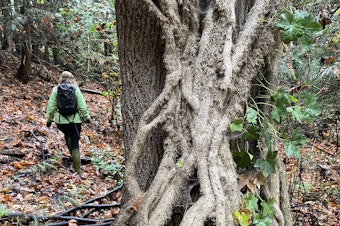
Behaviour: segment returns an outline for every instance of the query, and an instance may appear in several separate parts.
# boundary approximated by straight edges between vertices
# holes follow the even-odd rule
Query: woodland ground
[[[61,213],[75,206],[84,203],[89,200],[105,194],[118,185],[119,174],[113,175],[104,170],[110,169],[114,170],[117,165],[119,170],[123,169],[124,159],[119,131],[109,123],[111,105],[108,99],[100,95],[83,92],[92,118],[91,124],[84,124],[80,143],[82,158],[89,161],[84,161],[82,174],[78,175],[72,171],[67,157],[71,156],[64,143],[62,133],[57,130],[54,123],[51,128],[46,128],[45,109],[49,94],[56,82],[47,81],[47,78],[54,80],[58,79],[59,72],[40,66],[33,66],[31,81],[27,84],[22,84],[14,78],[16,64],[8,64],[0,67],[0,201],[1,205],[12,212],[30,214],[41,216],[49,216]],[[298,160],[285,158],[287,169],[287,180],[290,187],[291,204],[296,225],[340,225],[339,150],[334,144],[311,138],[302,151],[302,158]],[[91,217],[106,218],[112,218],[120,209],[116,207],[98,211]],[[46,156],[64,156],[51,164],[55,167],[47,166],[36,169],[38,165],[43,166],[42,149],[46,149]],[[101,92],[105,89],[98,84],[88,83],[81,87]],[[105,203],[116,203],[120,201],[122,195],[118,192]],[[0,219],[0,225],[14,225],[11,219]]]

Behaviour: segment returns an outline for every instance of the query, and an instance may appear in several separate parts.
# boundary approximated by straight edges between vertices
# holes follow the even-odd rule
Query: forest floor
[[[122,180],[121,172],[124,168],[124,155],[119,130],[110,123],[111,107],[110,102],[105,96],[83,92],[93,121],[89,124],[83,124],[80,145],[83,162],[81,175],[73,173],[69,158],[70,154],[65,145],[62,134],[53,123],[51,128],[46,127],[45,109],[49,95],[59,76],[59,72],[36,66],[33,70],[33,75],[28,84],[21,84],[14,77],[16,65],[7,64],[0,68],[0,206],[0,215],[9,210],[13,216],[24,214],[34,220],[29,224],[22,225],[45,225],[37,221],[50,222],[65,222],[65,225],[72,225],[73,221],[79,219],[75,216],[67,217],[72,212],[87,218],[112,219],[119,211],[119,203],[121,199],[121,192],[118,186]],[[287,181],[290,189],[291,203],[295,225],[340,225],[339,148],[330,142],[318,141],[310,139],[308,144],[303,148],[301,159],[297,160],[286,158],[287,174]],[[105,90],[99,84],[88,83],[81,87],[99,91]],[[0,225],[18,225],[13,222],[13,218],[0,218]],[[14,222],[19,221],[24,222],[23,218],[16,218]],[[49,216],[48,220],[41,218]],[[43,154],[47,159],[43,160]]]

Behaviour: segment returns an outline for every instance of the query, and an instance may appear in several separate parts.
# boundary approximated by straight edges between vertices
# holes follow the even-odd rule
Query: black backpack
[[[60,84],[57,89],[57,103],[58,111],[61,115],[66,116],[75,114],[78,111],[77,106],[77,102],[75,94],[76,88],[76,87],[70,84],[64,83],[62,84]]]

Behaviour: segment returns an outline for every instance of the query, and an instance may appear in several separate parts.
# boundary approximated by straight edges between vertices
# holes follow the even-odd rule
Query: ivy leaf
[[[286,138],[284,141],[284,149],[288,157],[289,156],[294,156],[295,158],[299,158],[300,156],[300,147],[305,144],[307,140],[305,136],[302,133],[300,128],[296,128],[298,129],[294,130],[293,134],[291,139]]]
[[[258,123],[257,122],[257,117],[258,113],[255,109],[251,108],[248,107],[246,113],[246,118],[247,122],[254,124]]]
[[[265,121],[264,123],[264,127],[262,129],[260,133],[260,136],[263,137],[264,141],[264,142],[266,146],[269,150],[272,150],[273,132],[274,133],[270,127],[268,122]]]
[[[257,140],[259,139],[258,128],[258,127],[254,125],[247,127],[247,132],[243,134],[243,139],[247,140],[248,141],[252,141]]]
[[[258,206],[257,201],[258,203],[258,198],[254,196],[254,195],[249,192],[248,191],[248,196],[247,196],[242,199],[245,204],[247,209],[251,212],[256,211],[258,210]]]
[[[291,100],[290,96],[287,91],[286,91],[283,89],[279,89],[277,93],[274,97],[275,106],[279,108],[284,111],[285,111],[286,107],[291,105]]]
[[[280,124],[281,122],[281,115],[283,114],[281,114],[279,109],[278,108],[274,108],[272,111],[272,118],[276,123]]]
[[[304,110],[305,114],[305,118],[308,123],[310,123],[314,121],[315,117],[321,114],[321,108],[319,104],[318,104],[315,96],[308,95],[305,100],[305,108]]]
[[[269,218],[260,213],[257,213],[254,218],[253,221],[254,225],[259,226],[266,226],[270,225],[270,224],[272,221],[273,220]]]
[[[230,123],[230,128],[231,132],[241,131],[240,132],[243,130],[243,119],[241,118],[236,118],[236,120],[235,118],[231,124]]]
[[[317,22],[316,22],[314,17],[310,14],[305,11],[297,10],[294,14],[290,12],[286,12],[280,15],[281,19],[276,26],[283,30],[283,34],[282,39],[287,44],[293,41],[297,41],[303,45],[309,45],[313,43],[313,33],[317,32],[322,30],[322,26]]]
[[[248,226],[250,224],[251,220],[251,215],[247,213],[243,212],[240,213],[239,211],[237,211],[233,212],[233,214],[234,220],[237,225],[246,226]]]
[[[274,209],[273,211],[274,200],[273,198],[269,198],[271,199],[267,202],[263,200],[261,203],[262,208],[262,212],[264,216],[268,216],[271,219],[275,218],[274,217]]]
[[[279,89],[276,95],[272,96],[272,99],[275,104],[275,107],[272,112],[272,117],[277,123],[281,123],[281,117],[284,117],[288,115],[287,109],[285,109],[291,105],[291,101],[290,96],[285,90],[281,89]]]
[[[300,106],[295,106],[293,107],[287,107],[287,112],[291,113],[293,117],[293,119],[299,121],[297,122],[302,123],[304,116],[303,112],[302,111]]]
[[[267,154],[266,159],[262,159],[262,158],[256,160],[254,167],[260,168],[261,171],[264,176],[267,177],[269,174],[277,172],[275,170],[275,160],[278,152],[277,151],[271,152],[273,151],[269,151]]]
[[[250,156],[246,151],[240,151],[242,152],[236,151],[232,153],[233,158],[235,163],[241,168],[245,168],[251,161],[251,157]]]

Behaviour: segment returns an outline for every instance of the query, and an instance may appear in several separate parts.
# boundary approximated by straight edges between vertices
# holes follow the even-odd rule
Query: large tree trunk
[[[119,53],[123,83],[122,104],[123,108],[124,128],[123,136],[127,160],[126,165],[124,205],[116,221],[116,225],[234,225],[232,213],[239,210],[242,194],[238,185],[236,167],[232,157],[231,140],[228,127],[234,119],[244,115],[246,104],[251,94],[252,84],[256,77],[265,76],[268,81],[273,81],[275,53],[275,48],[278,41],[273,32],[272,24],[268,24],[277,13],[278,4],[268,0],[247,1],[204,0],[198,1],[193,0],[175,1],[161,0],[157,1],[145,0],[116,0]],[[273,225],[292,225],[288,202],[287,189],[284,183],[284,172],[282,164],[277,160],[277,173],[268,177],[260,192],[264,199],[274,198],[275,219]]]

